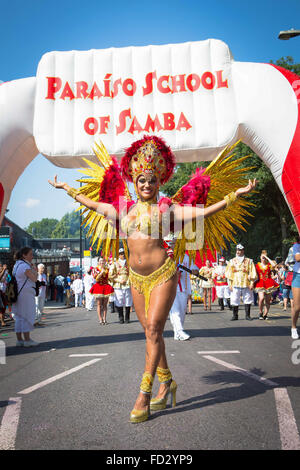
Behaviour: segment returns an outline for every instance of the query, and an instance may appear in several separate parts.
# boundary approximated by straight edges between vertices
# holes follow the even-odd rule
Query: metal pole
[[[82,211],[80,211],[80,276],[82,276],[82,224],[81,226],[82,222]],[[80,182],[80,187],[82,186],[82,182]]]

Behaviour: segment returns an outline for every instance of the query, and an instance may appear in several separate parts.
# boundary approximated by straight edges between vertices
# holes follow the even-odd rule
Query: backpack
[[[63,283],[64,290],[65,288],[66,290],[69,286],[68,280],[65,276]]]
[[[293,277],[293,273],[294,272],[290,271],[287,274],[285,279],[284,280],[284,286],[287,286],[285,287],[290,288],[292,283]]]
[[[11,278],[7,284],[5,294],[7,298],[8,304],[10,305],[16,302],[17,301],[18,293],[18,287],[16,279],[14,275],[12,275]]]

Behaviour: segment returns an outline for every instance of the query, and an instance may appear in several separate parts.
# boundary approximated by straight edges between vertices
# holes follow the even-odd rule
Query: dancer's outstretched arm
[[[221,210],[225,209],[230,201],[226,198],[218,202],[205,208],[186,206],[175,205],[173,206],[175,218],[178,221],[185,222],[189,222],[194,219],[203,217],[205,218],[210,216]],[[238,189],[232,194],[234,199],[240,196],[248,193],[254,189],[257,185],[257,181],[255,178],[252,182],[250,179],[247,186]]]
[[[118,214],[115,208],[111,204],[107,203],[98,202],[94,201],[87,197],[82,194],[76,194],[76,190],[73,190],[74,194],[72,196],[75,200],[89,209],[101,214],[110,219],[117,220],[118,218]],[[58,182],[56,174],[53,181],[49,180],[48,181],[51,185],[57,189],[62,189],[69,193],[73,188],[68,185],[67,183],[63,182]]]

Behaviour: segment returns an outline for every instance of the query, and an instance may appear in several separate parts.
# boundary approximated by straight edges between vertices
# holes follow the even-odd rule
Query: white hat
[[[124,249],[122,248],[119,249],[119,254],[124,253]]]
[[[237,251],[239,248],[239,250],[243,250],[244,248],[244,246],[240,244],[239,243],[236,247]]]
[[[224,257],[220,257],[219,261],[224,261],[225,263],[225,258]]]

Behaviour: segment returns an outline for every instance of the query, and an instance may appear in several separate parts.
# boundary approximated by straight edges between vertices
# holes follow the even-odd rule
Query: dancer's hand
[[[256,186],[258,182],[255,177],[255,179],[252,182],[249,178],[249,182],[247,186],[243,187],[238,189],[235,193],[237,197],[248,193],[253,190]]]
[[[71,188],[70,187],[67,183],[63,182],[58,182],[57,179],[57,175],[54,176],[54,181],[48,180],[48,181],[54,188],[59,189],[63,189],[67,191]]]

